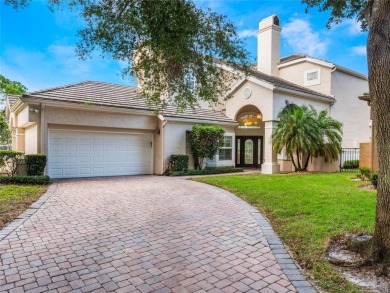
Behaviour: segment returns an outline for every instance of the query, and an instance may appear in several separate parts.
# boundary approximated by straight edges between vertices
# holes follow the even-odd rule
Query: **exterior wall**
[[[314,158],[314,159],[310,161],[308,167],[308,171],[313,172],[338,172],[340,168],[339,167],[339,160],[332,162],[325,162],[323,158]]]
[[[304,86],[304,75],[305,71],[320,68],[320,84],[317,85],[307,86],[309,89],[320,92],[324,94],[331,95],[331,84],[332,80],[331,79],[332,69],[328,67],[323,66],[306,61],[303,62],[294,64],[284,67],[279,67],[279,77],[299,85]]]
[[[164,128],[164,153],[163,157],[164,165],[164,172],[167,168],[169,159],[172,154],[185,154],[190,155],[190,161],[189,168],[193,169],[193,160],[187,144],[187,131],[191,131],[193,126],[198,123],[172,121],[168,121]],[[218,155],[212,160],[207,160],[207,166],[234,166],[234,155],[231,161],[225,161],[219,162],[218,159]],[[224,126],[220,125],[225,131],[227,135],[234,135],[234,126]],[[218,126],[218,123],[213,124]]]
[[[38,125],[36,124],[32,126],[25,129],[25,148],[24,152],[27,154],[37,154],[38,152]]]
[[[368,91],[368,81],[337,71],[332,73],[332,93],[335,97],[337,101],[332,107],[331,112],[331,116],[335,119],[341,121],[343,124],[343,138],[342,147],[347,148],[359,147],[359,144],[370,140],[371,136],[370,121],[370,108],[365,104],[357,100],[357,97],[363,93]]]
[[[360,143],[359,162],[359,167],[367,167],[372,168],[372,146],[371,142],[366,142],[368,143]]]

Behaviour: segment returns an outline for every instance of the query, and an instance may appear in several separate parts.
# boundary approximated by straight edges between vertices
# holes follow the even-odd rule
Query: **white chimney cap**
[[[259,26],[259,30],[261,30],[270,27],[275,26],[280,27],[280,22],[279,17],[275,14],[273,15],[268,17],[260,21]]]

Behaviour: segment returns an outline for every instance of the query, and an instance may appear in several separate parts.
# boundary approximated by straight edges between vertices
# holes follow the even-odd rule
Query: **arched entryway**
[[[241,167],[257,168],[260,167],[263,161],[263,116],[260,110],[256,106],[248,105],[239,110],[236,116],[236,120],[239,124],[236,130],[236,166]]]

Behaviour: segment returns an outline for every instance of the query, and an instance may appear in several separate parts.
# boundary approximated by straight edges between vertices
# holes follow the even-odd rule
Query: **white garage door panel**
[[[150,144],[152,137],[150,134],[135,134],[100,132],[92,132],[50,129],[49,132],[49,175],[54,178],[79,177],[104,176],[152,174],[152,149]]]

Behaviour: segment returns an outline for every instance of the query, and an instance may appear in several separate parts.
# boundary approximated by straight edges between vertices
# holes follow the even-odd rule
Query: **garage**
[[[48,172],[50,177],[55,178],[91,177],[100,176],[137,175],[146,174],[152,174],[152,135],[147,133],[130,133],[91,131],[55,129],[49,129],[48,136]]]

